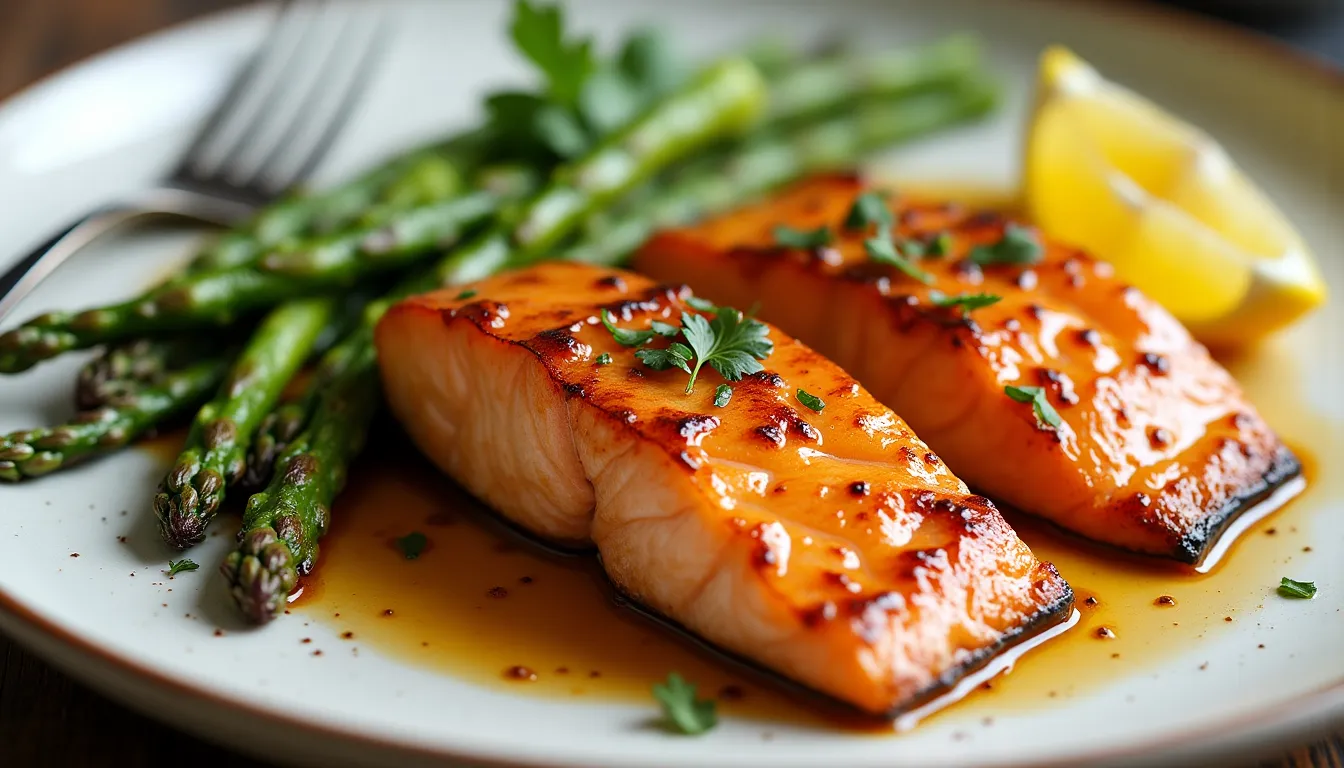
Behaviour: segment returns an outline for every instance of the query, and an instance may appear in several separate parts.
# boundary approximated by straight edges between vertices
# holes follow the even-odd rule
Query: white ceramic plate
[[[213,539],[192,556],[208,566],[194,578],[162,579],[169,552],[156,542],[147,509],[165,459],[133,450],[42,482],[0,489],[0,628],[36,652],[126,704],[237,748],[311,764],[448,761],[582,765],[868,765],[1061,764],[1251,756],[1307,737],[1344,714],[1344,492],[1328,465],[1308,502],[1290,509],[1285,522],[1313,548],[1281,562],[1285,574],[1317,581],[1321,594],[1310,604],[1277,599],[1269,583],[1230,597],[1239,620],[1142,670],[1054,705],[994,712],[993,725],[953,712],[899,738],[860,737],[834,729],[730,718],[706,738],[675,738],[644,727],[652,706],[521,697],[403,664],[376,651],[313,660],[297,643],[303,635],[334,645],[336,628],[286,619],[261,631],[212,636],[215,627],[236,628],[217,578],[207,570],[224,552],[225,537]],[[1007,185],[1015,180],[1019,129],[1038,51],[1049,42],[1067,43],[1106,72],[1211,130],[1288,211],[1316,250],[1335,293],[1344,288],[1344,80],[1252,41],[1122,4],[1006,2],[653,3],[593,0],[571,4],[576,21],[607,39],[635,23],[657,18],[697,50],[717,50],[768,26],[799,36],[850,28],[877,44],[916,41],[962,28],[981,31],[1010,93],[996,121],[899,152],[886,165],[900,176]],[[9,260],[70,216],[118,191],[132,189],[166,167],[243,55],[264,31],[264,14],[256,9],[218,16],[127,47],[41,83],[0,108],[0,255]],[[473,120],[482,87],[517,81],[527,72],[502,39],[505,4],[422,2],[394,6],[402,19],[396,50],[322,176],[336,179],[380,155]],[[1251,392],[1270,421],[1319,458],[1339,455],[1344,409],[1339,302],[1276,341],[1265,363],[1251,369]],[[21,308],[18,315],[127,294],[188,250],[188,235],[155,234],[101,249],[59,273]],[[81,358],[74,356],[0,382],[0,431],[53,420],[67,412],[69,381]],[[1061,667],[1064,682],[1080,671]]]

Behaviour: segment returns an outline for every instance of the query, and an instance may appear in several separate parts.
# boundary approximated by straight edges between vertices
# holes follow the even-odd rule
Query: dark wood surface
[[[234,766],[260,766],[264,764],[228,752],[132,712],[63,675],[0,635],[0,766],[151,766],[215,764],[216,759]],[[217,9],[246,4],[240,0],[0,0],[0,99],[65,66],[143,34]],[[1344,12],[1325,19],[1276,21],[1270,29],[1274,34],[1303,44],[1319,54],[1344,56]],[[1344,768],[1344,738],[1344,734],[1301,748],[1272,763],[1273,768]]]

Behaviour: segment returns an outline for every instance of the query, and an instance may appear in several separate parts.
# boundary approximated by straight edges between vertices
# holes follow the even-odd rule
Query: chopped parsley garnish
[[[738,381],[744,376],[756,373],[764,369],[759,361],[768,357],[773,352],[773,343],[768,336],[769,328],[762,322],[744,317],[740,311],[730,307],[720,307],[711,321],[699,315],[683,314],[683,334],[695,356],[695,365],[685,392],[691,393],[701,367],[707,363],[729,381]]]
[[[422,533],[416,531],[408,534],[395,540],[397,546],[407,560],[416,560],[423,552],[428,543],[427,537]]]
[[[712,313],[717,311],[718,307],[713,303],[700,297],[694,296],[690,296],[685,301],[686,304],[699,311]]]
[[[653,330],[636,330],[619,328],[612,324],[604,311],[601,319],[604,325],[618,343],[626,347],[633,347],[648,343],[657,333]]]
[[[830,228],[824,225],[814,230],[798,230],[782,224],[775,226],[773,233],[777,245],[790,248],[807,249],[813,249],[828,245],[832,242],[832,234]]]
[[[974,310],[992,305],[1000,301],[1002,297],[997,295],[984,293],[961,293],[954,296],[948,296],[937,291],[930,291],[930,300],[935,306],[945,308],[960,307],[965,315]]]
[[[758,361],[767,358],[773,350],[773,343],[768,336],[768,326],[758,321],[744,316],[740,311],[730,307],[716,308],[712,321],[692,313],[683,313],[681,327],[677,329],[686,343],[674,342],[665,349],[640,349],[635,355],[649,367],[659,371],[674,367],[692,374],[684,392],[691,393],[701,368],[707,364],[729,381],[736,381],[747,375],[758,372],[764,368]],[[648,342],[647,338],[637,343]]]
[[[598,355],[595,361],[597,365],[603,366],[608,365],[612,362],[612,356],[608,353],[603,353]]]
[[[651,328],[657,335],[669,338],[674,338],[679,334],[680,330],[678,326],[655,320],[651,322]]]
[[[184,559],[176,561],[169,560],[168,564],[169,568],[167,572],[170,578],[174,577],[179,573],[195,571],[199,569],[199,565],[195,562],[189,559]]]
[[[926,248],[926,254],[930,257],[941,257],[946,255],[950,252],[952,244],[952,238],[949,232],[943,231],[930,240]]]
[[[477,291],[472,289],[467,289],[459,293],[456,297],[457,300],[464,300],[472,298],[477,295]]]
[[[821,412],[825,406],[824,401],[820,398],[807,392],[799,387],[796,393],[797,398],[803,405],[816,412]]]
[[[894,222],[893,216],[885,201],[885,195],[880,192],[865,192],[856,198],[844,222],[844,229],[852,231],[860,231],[871,225],[877,227],[879,231],[885,231],[890,229]]]
[[[1013,400],[1022,403],[1031,403],[1036,417],[1039,424],[1055,429],[1062,425],[1062,420],[1058,413],[1049,402],[1044,388],[1031,386],[1022,387],[1009,385],[1004,387],[1004,392]]]
[[[727,384],[720,384],[715,391],[713,403],[716,407],[726,407],[729,403],[733,394],[733,388]]]
[[[515,16],[509,31],[517,48],[542,71],[545,77],[548,95],[552,101],[568,105],[576,102],[587,79],[596,66],[590,38],[566,39],[563,12],[559,5],[534,5],[526,1],[515,4]]]
[[[654,370],[665,370],[671,367],[678,368],[688,373],[692,372],[689,363],[695,355],[690,348],[679,342],[675,342],[665,349],[642,349],[635,352],[636,357]]]
[[[653,686],[653,694],[663,710],[664,724],[668,729],[682,734],[693,735],[702,733],[714,727],[717,723],[716,706],[714,700],[696,699],[696,686],[687,682],[677,672],[669,673],[667,681]]]
[[[1285,598],[1298,599],[1312,599],[1317,592],[1317,588],[1314,582],[1308,582],[1298,581],[1284,577],[1277,589],[1277,593]]]
[[[983,266],[1000,264],[1015,265],[1030,265],[1038,263],[1043,255],[1043,249],[1032,229],[1010,223],[1006,227],[1000,240],[992,244],[976,246],[969,254],[969,259],[976,264]]]
[[[911,261],[897,251],[895,244],[891,239],[889,233],[884,233],[876,237],[864,240],[864,246],[868,255],[873,261],[894,266],[906,275],[928,285],[933,282],[932,276],[916,267]]]

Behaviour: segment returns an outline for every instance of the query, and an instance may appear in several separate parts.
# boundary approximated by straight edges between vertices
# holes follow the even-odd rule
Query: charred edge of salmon
[[[1279,488],[1301,476],[1303,469],[1300,460],[1286,446],[1280,446],[1267,470],[1256,482],[1247,486],[1243,492],[1230,500],[1220,509],[1203,517],[1194,529],[1178,541],[1169,556],[1177,561],[1198,567],[1215,547],[1225,532],[1241,517],[1254,510],[1273,495]]]
[[[728,662],[783,691],[809,700],[834,711],[876,720],[895,720],[905,714],[914,711],[951,692],[958,683],[982,669],[1002,654],[1067,621],[1073,615],[1075,599],[1071,586],[1059,578],[1064,593],[1054,602],[1038,611],[1021,624],[1004,634],[993,644],[978,650],[964,661],[944,672],[937,682],[918,692],[908,700],[880,715],[868,711],[788,677],[746,656],[722,647],[662,613],[639,602],[624,592],[608,577],[607,582],[618,605],[667,630],[716,659]],[[1057,572],[1047,564],[1053,574],[1058,578]]]
[[[961,681],[979,671],[1000,655],[1053,627],[1066,621],[1072,616],[1075,601],[1072,587],[1060,578],[1064,590],[1062,595],[1052,604],[1042,608],[1022,623],[1002,635],[996,643],[979,649],[960,664],[944,672],[937,682],[925,688],[899,707],[889,711],[886,716],[892,719],[919,708],[950,692]],[[1058,577],[1052,566],[1047,567]]]

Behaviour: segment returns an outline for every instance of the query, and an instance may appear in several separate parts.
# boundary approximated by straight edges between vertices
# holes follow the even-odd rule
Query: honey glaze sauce
[[[510,531],[411,450],[399,432],[381,428],[353,470],[350,485],[334,506],[332,530],[323,541],[319,564],[290,608],[322,621],[359,646],[479,684],[548,697],[600,697],[653,704],[649,690],[674,670],[699,686],[700,695],[716,698],[724,715],[841,726],[886,734],[893,728],[844,714],[706,651],[618,605],[594,557],[547,554]],[[1185,653],[1241,622],[1252,622],[1283,576],[1310,580],[1311,574],[1294,568],[1312,548],[1311,518],[1326,499],[1344,491],[1316,468],[1344,460],[1331,432],[1340,426],[1307,411],[1294,361],[1272,343],[1260,350],[1224,360],[1249,396],[1303,462],[1308,488],[1283,508],[1247,527],[1210,573],[1095,546],[1007,509],[1004,513],[1039,558],[1053,562],[1075,590],[1081,618],[1072,629],[1012,659],[1007,671],[977,685],[979,690],[937,717],[980,719],[1008,709],[1056,706]],[[426,546],[411,560],[396,541],[415,531],[425,535]]]

